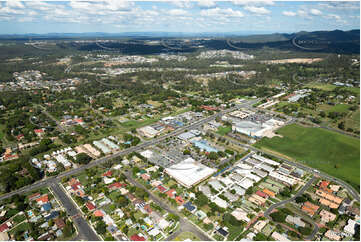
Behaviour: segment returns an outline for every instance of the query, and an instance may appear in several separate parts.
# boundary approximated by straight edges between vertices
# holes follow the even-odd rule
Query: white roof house
[[[344,228],[344,232],[348,233],[349,234],[354,235],[355,233],[355,229],[357,222],[354,220],[350,219],[349,218],[348,223]]]
[[[253,157],[253,158],[261,161],[266,163],[270,165],[278,166],[281,164],[277,162],[272,160],[256,154],[255,154],[251,156]]]
[[[207,178],[215,172],[216,172],[216,169],[212,168],[210,168],[202,164],[197,162],[192,158],[187,158],[185,160],[170,167],[165,169],[165,172],[172,177],[178,182],[182,185],[188,188],[192,187],[194,185],[199,183]]]
[[[215,203],[220,207],[225,208],[227,208],[229,205],[226,201],[218,197],[217,197],[212,201]]]
[[[269,176],[274,179],[282,182],[292,186],[293,185],[297,183],[298,182],[294,179],[287,176],[281,174],[277,172],[272,171],[272,172],[269,173]]]
[[[246,178],[241,182],[238,184],[243,188],[247,190],[249,188],[253,186],[254,182],[251,180],[247,178]]]

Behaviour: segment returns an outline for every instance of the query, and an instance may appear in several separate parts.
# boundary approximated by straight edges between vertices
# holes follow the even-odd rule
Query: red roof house
[[[184,203],[184,201],[182,197],[178,196],[176,196],[175,199],[178,205],[183,205]]]
[[[112,172],[113,171],[109,170],[102,175],[104,178],[105,176],[108,177],[112,176]]]
[[[116,183],[113,183],[109,185],[108,184],[108,188],[112,190],[119,189],[123,187],[126,187],[126,184],[118,182],[114,182]]]
[[[324,180],[320,182],[319,187],[322,189],[326,189],[330,183],[331,182],[327,181]]]
[[[0,225],[0,232],[3,232],[8,230],[9,228],[7,224],[6,223],[2,223],[4,224]]]
[[[87,209],[90,211],[94,210],[96,207],[92,202],[87,202],[86,205]]]
[[[261,197],[266,198],[268,198],[268,195],[265,193],[261,191],[257,191],[256,194]]]
[[[176,190],[175,189],[171,189],[169,190],[164,194],[167,194],[170,198],[174,198],[176,194]]]
[[[95,210],[97,211],[93,211],[95,212],[93,213],[95,217],[103,217],[104,215],[104,213],[100,210]]]
[[[162,186],[163,185],[158,185],[157,187],[160,192],[164,193],[167,189]]]
[[[41,197],[37,199],[36,198],[37,203],[44,204],[42,203],[46,203],[50,200],[48,200],[48,195],[46,194]]]
[[[132,241],[145,241],[145,238],[142,236],[137,235],[139,234],[135,234],[131,236],[130,239]]]
[[[145,174],[141,174],[142,179],[147,181],[148,179],[149,181],[150,177],[149,175],[144,173]]]

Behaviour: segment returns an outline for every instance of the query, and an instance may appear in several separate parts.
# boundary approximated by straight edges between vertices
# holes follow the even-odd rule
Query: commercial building
[[[210,168],[202,164],[197,162],[192,158],[187,158],[187,159],[177,164],[173,165],[170,167],[165,169],[165,172],[170,176],[174,178],[177,182],[186,187],[189,188],[198,183],[206,179],[210,176],[215,172],[216,172],[216,169]]]
[[[290,177],[286,176],[274,171],[273,171],[269,173],[269,177],[286,185],[291,186],[295,185],[297,182],[296,180]]]

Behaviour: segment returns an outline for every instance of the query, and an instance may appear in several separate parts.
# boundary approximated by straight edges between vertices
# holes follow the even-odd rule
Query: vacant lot
[[[358,188],[360,184],[360,142],[358,139],[323,129],[317,128],[309,128],[293,124],[281,128],[276,132],[284,136],[282,137],[264,138],[255,144],[256,147],[269,149],[286,155],[296,160],[323,171],[333,176],[343,179],[355,187]]]
[[[176,237],[173,241],[184,241],[188,239],[189,239],[193,241],[200,241],[200,240],[197,236],[190,232],[184,232],[182,233]]]

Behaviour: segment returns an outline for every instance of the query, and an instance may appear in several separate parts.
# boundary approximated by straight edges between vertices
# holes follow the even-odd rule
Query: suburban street
[[[82,240],[93,241],[97,241],[101,240],[87,222],[85,218],[82,217],[81,211],[79,211],[73,201],[71,200],[63,189],[58,183],[54,183],[50,185],[50,187],[59,201],[60,201],[63,206],[68,214],[72,219],[77,229],[78,233],[78,238]]]
[[[148,189],[138,182],[133,179],[131,173],[127,172],[128,173],[124,173],[127,178],[128,181],[134,185],[138,187],[142,188],[148,192],[150,198],[154,201],[160,206],[168,212],[171,213],[178,215],[180,217],[179,222],[179,229],[166,239],[168,241],[173,239],[182,232],[191,232],[197,236],[200,240],[205,241],[210,241],[212,240],[206,233],[202,231],[185,219],[183,217],[178,211],[172,209],[164,202],[160,199],[155,196],[150,192],[149,193]]]
[[[277,208],[293,201],[298,197],[302,195],[312,184],[316,179],[316,178],[314,175],[294,196],[286,200],[273,204],[264,212],[264,216],[268,218],[268,219],[272,221],[272,219],[269,215],[271,214],[273,210]],[[310,235],[305,239],[309,240],[312,240],[317,233],[319,229],[318,225],[313,221],[312,222],[314,229]]]
[[[182,133],[186,130],[193,129],[220,116],[224,114],[235,110],[242,107],[246,108],[251,106],[255,103],[257,103],[258,99],[253,99],[255,100],[248,101],[242,104],[237,105],[229,109],[221,111],[208,117],[202,119],[164,135],[145,142],[140,144],[118,152],[111,155],[106,156],[74,169],[71,169],[60,174],[56,177],[52,177],[43,179],[32,184],[19,189],[0,196],[0,200],[8,198],[16,194],[21,194],[35,190],[40,188],[49,186],[56,182],[60,182],[62,178],[77,174],[85,170],[99,165],[105,162],[120,156],[124,156],[130,153],[138,151],[150,146],[155,145],[169,137],[176,136]]]

